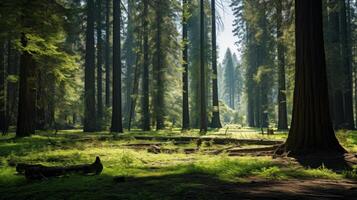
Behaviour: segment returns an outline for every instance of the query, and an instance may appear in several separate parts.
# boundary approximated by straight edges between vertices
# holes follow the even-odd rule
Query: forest
[[[45,0],[0,0],[0,199],[262,199],[357,199],[357,0]]]

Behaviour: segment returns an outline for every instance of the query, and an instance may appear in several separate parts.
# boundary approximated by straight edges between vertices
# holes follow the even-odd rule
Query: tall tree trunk
[[[95,94],[95,49],[94,45],[95,41],[94,36],[95,9],[94,0],[88,0],[87,11],[87,21],[86,40],[86,44],[85,67],[85,104],[84,127],[84,132],[92,132],[96,131],[97,127],[96,117]]]
[[[335,56],[340,54],[341,50],[340,33],[340,26],[338,4],[338,0],[328,0],[327,4],[328,8],[327,28],[326,39],[326,54],[327,71],[328,83],[330,87],[329,89],[330,95],[329,93],[330,103],[331,113],[333,124],[336,129],[343,128],[344,121],[343,93],[342,90],[343,90],[341,77],[343,77],[343,68],[341,60],[341,56]]]
[[[216,41],[216,17],[215,0],[211,0],[212,23],[212,71],[213,75],[212,82],[212,101],[213,109],[211,127],[214,128],[222,128],[221,122],[220,119],[219,105],[218,92],[218,85],[217,64],[217,51],[216,46],[217,48]]]
[[[97,13],[96,20],[97,24],[96,29],[97,27],[97,61],[97,129],[100,130],[102,129],[103,115],[103,75],[102,71],[103,63],[103,48],[102,27],[102,0],[96,0],[97,8]]]
[[[296,62],[295,85],[292,122],[291,127],[286,144],[286,150],[294,154],[301,154],[319,152],[344,152],[345,150],[341,146],[335,136],[330,116],[329,109],[328,93],[326,71],[325,55],[324,48],[322,18],[322,0],[295,0],[296,23]]]
[[[142,128],[144,131],[148,131],[151,129],[150,126],[150,122],[149,101],[149,51],[149,46],[148,42],[149,42],[148,34],[146,34],[148,31],[148,0],[143,0],[144,7],[143,16],[143,30],[144,34],[143,38],[144,42],[143,52],[144,56],[143,61],[143,69],[142,88],[143,92],[142,103]]]
[[[161,26],[162,20],[160,5],[164,3],[159,0],[157,1],[156,20],[156,44],[155,42],[156,50],[156,62],[157,60],[156,67],[156,82],[157,86],[156,91],[156,98],[154,107],[156,112],[155,111],[156,121],[156,130],[161,130],[165,128],[164,121],[164,114],[165,116],[164,110],[165,106],[164,97],[165,91],[164,84],[164,80],[163,61],[163,57],[161,49],[161,38],[162,30]]]
[[[348,29],[349,25],[347,19],[347,8],[345,0],[341,0],[339,8],[340,8],[340,23],[341,31],[340,35],[341,47],[341,55],[344,72],[344,78],[345,76],[344,83],[343,93],[344,101],[343,103],[344,107],[344,124],[343,128],[350,129],[354,129],[354,124],[353,105],[352,72],[352,63],[350,49],[349,36]]]
[[[128,0],[128,7],[127,12],[128,10],[127,19],[128,17],[127,28],[127,37],[124,45],[126,69],[125,84],[125,109],[125,115],[124,113],[125,122],[128,122],[128,120],[130,116],[130,111],[133,99],[132,93],[135,82],[133,79],[135,79],[135,71],[134,73],[136,66],[136,59],[137,61],[136,55],[134,51],[135,46],[136,48],[137,41],[135,41],[134,29],[135,24],[134,13],[135,15],[135,10],[133,9],[134,5],[134,1],[132,0]]]
[[[257,99],[256,99],[253,91],[255,91],[254,88],[255,83],[253,75],[254,73],[254,58],[252,49],[252,39],[253,35],[248,25],[247,26],[247,59],[248,65],[246,81],[247,89],[246,88],[247,96],[247,118],[248,126],[251,127],[256,127],[255,118],[256,118],[255,113],[255,107]]]
[[[203,133],[207,132],[207,121],[206,98],[206,94],[205,67],[205,49],[204,26],[205,28],[204,17],[205,13],[204,12],[204,0],[200,0],[200,131]]]
[[[111,132],[123,133],[122,120],[122,106],[121,83],[121,31],[120,33],[121,27],[121,5],[120,0],[114,0],[113,7],[113,44],[113,106],[111,128]]]
[[[188,5],[187,0],[183,0],[182,5],[183,12],[182,15],[182,31],[183,39],[182,37],[184,47],[183,48],[183,70],[182,77],[183,89],[182,87],[183,95],[182,116],[182,130],[188,130],[190,127],[189,103],[188,79],[188,31],[187,27],[188,9]]]
[[[55,100],[56,92],[56,86],[55,77],[52,73],[49,78],[49,96],[50,94],[48,105],[48,115],[46,120],[48,125],[52,128],[56,128],[54,127],[55,123],[55,116],[56,98]]]
[[[106,39],[105,46],[105,89],[105,101],[106,107],[110,107],[110,78],[111,74],[110,57],[110,8],[111,0],[106,0],[106,26],[105,30],[106,34],[105,41]]]
[[[288,129],[287,120],[287,106],[286,89],[285,68],[285,48],[283,44],[282,37],[283,37],[282,24],[283,15],[282,10],[282,1],[277,1],[276,10],[277,8],[277,37],[278,43],[277,47],[278,59],[278,130],[286,130]]]
[[[35,133],[35,114],[36,90],[35,81],[36,79],[35,74],[36,68],[36,64],[31,54],[27,51],[23,51],[20,60],[20,83],[19,94],[18,113],[16,137],[24,137],[29,136]],[[22,32],[21,41],[22,47],[26,47],[28,42],[26,35]]]
[[[6,73],[5,68],[5,62],[4,57],[5,59],[4,43],[1,39],[0,42],[0,131],[4,133],[6,133],[7,132],[6,127],[6,92],[5,77]]]
[[[10,81],[9,80],[8,87],[8,96],[7,94],[8,100],[7,99],[8,105],[8,110],[7,108],[8,113],[7,115],[9,120],[8,123],[9,127],[11,125],[16,125],[18,108],[18,100],[19,84],[19,80],[14,81],[14,80]],[[19,52],[14,49],[10,50],[9,55],[14,55],[7,58],[12,59],[8,61],[8,71],[7,69],[8,74],[14,76],[18,76],[19,75],[20,61],[20,56]],[[11,48],[11,43],[10,46]]]
[[[140,69],[139,71],[140,59],[140,54],[141,54],[143,49],[141,44],[140,47],[140,52],[137,52],[136,59],[135,67],[134,72],[134,83],[131,94],[133,97],[130,102],[130,108],[128,122],[128,131],[130,131],[133,118],[134,118],[134,113],[138,97],[139,85]],[[140,36],[140,40],[138,41],[142,41],[142,36]]]
[[[38,70],[37,74],[36,97],[36,122],[35,120],[37,130],[45,130],[46,128],[46,122],[45,124],[46,116],[45,117],[46,110],[46,101],[47,96],[45,93],[45,88],[44,88],[46,83],[45,78],[43,74],[42,70]]]
[[[15,83],[13,79],[8,79],[7,84],[7,105],[6,112],[7,110],[6,116],[8,125],[15,121],[14,117],[15,117],[14,109],[17,103],[16,93],[17,83]],[[16,62],[17,62],[16,58],[16,54],[13,48],[11,38],[9,38],[8,41],[8,51],[7,68],[7,72],[8,76],[13,76],[17,75],[16,72]]]

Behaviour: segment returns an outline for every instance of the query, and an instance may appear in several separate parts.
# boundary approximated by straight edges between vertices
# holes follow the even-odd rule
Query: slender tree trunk
[[[162,18],[161,13],[160,6],[163,2],[159,0],[157,1],[156,20],[156,44],[155,42],[156,48],[156,62],[157,60],[156,67],[156,82],[157,86],[156,91],[156,98],[154,107],[156,112],[155,111],[156,121],[156,130],[161,130],[165,128],[164,121],[164,110],[165,106],[164,97],[165,90],[164,85],[164,75],[162,58],[163,56],[161,50],[161,37],[162,27],[161,29]]]
[[[17,121],[18,106],[18,102],[19,94],[18,96],[19,90],[19,80],[15,81],[17,82],[9,82],[8,87],[8,105],[9,107],[8,112],[9,126],[12,125],[16,125]],[[9,61],[8,70],[9,75],[14,75],[19,76],[20,60],[20,56],[19,52],[15,51],[13,48],[10,54],[13,54],[12,59],[12,61]]]
[[[127,37],[124,45],[126,69],[125,84],[125,109],[125,122],[129,122],[128,121],[130,115],[130,111],[133,99],[132,95],[133,89],[135,82],[133,79],[135,79],[135,71],[134,73],[136,67],[135,63],[137,59],[134,50],[136,47],[137,42],[135,41],[134,30],[135,21],[134,16],[135,12],[133,8],[134,4],[134,0],[128,0],[128,12],[127,16],[128,20],[127,25]]]
[[[19,94],[18,113],[16,137],[24,137],[29,136],[35,133],[35,115],[36,89],[35,76],[36,64],[32,56],[29,52],[23,50],[20,60],[20,85]],[[22,47],[26,47],[28,42],[25,34],[23,33],[21,37],[21,41]]]
[[[113,44],[113,106],[111,128],[111,132],[123,133],[122,120],[122,105],[121,82],[121,32],[120,34],[121,26],[121,5],[120,0],[114,0],[113,7]]]
[[[182,130],[188,130],[190,127],[189,103],[188,79],[188,34],[187,23],[188,9],[188,5],[187,0],[183,0],[183,11],[182,15],[183,15],[182,21],[183,46],[184,44],[183,51],[183,70],[184,70],[182,74],[183,88],[183,97],[182,116]]]
[[[39,130],[44,130],[46,129],[46,125],[45,121],[46,117],[45,115],[46,111],[46,105],[45,107],[46,102],[45,98],[48,96],[45,93],[45,82],[43,74],[44,73],[40,70],[38,70],[37,75],[36,97],[36,129]]]
[[[286,130],[288,129],[287,120],[287,108],[286,89],[285,68],[285,48],[283,44],[282,37],[283,37],[282,24],[283,15],[282,10],[282,1],[277,1],[277,7],[276,5],[277,13],[277,37],[278,43],[277,48],[279,68],[278,69],[278,130]]]
[[[110,101],[110,79],[111,75],[110,56],[110,8],[111,0],[106,0],[106,29],[105,27],[106,34],[105,41],[106,39],[105,46],[105,89],[105,101],[106,107],[110,107],[111,106]]]
[[[6,112],[7,110],[6,116],[9,127],[11,123],[15,121],[14,117],[15,117],[14,109],[17,103],[16,92],[17,84],[11,79],[7,81],[7,105]],[[16,74],[16,58],[15,54],[16,54],[12,46],[12,41],[10,37],[8,40],[8,49],[7,72],[8,76],[15,76]]]
[[[103,75],[102,71],[103,65],[103,49],[102,28],[102,0],[96,0],[97,8],[97,14],[96,18],[97,24],[97,53],[97,129],[100,130],[102,129],[103,115]]]
[[[53,74],[52,74],[49,79],[49,90],[50,96],[48,102],[48,114],[47,119],[48,125],[52,128],[56,128],[54,127],[55,123],[55,116],[56,98],[55,100],[56,92],[56,87],[55,78]]]
[[[142,103],[142,128],[144,131],[148,131],[151,129],[150,126],[150,122],[149,101],[149,57],[148,52],[149,54],[148,34],[146,34],[148,31],[148,0],[143,0],[144,5],[143,18],[143,28],[144,36],[143,40],[144,44],[143,52],[144,56],[143,61],[143,69],[142,88],[143,92]]]
[[[206,94],[205,67],[205,49],[204,26],[204,0],[200,0],[200,131],[204,133],[207,132],[207,123],[206,98]]]
[[[354,125],[353,104],[353,98],[352,67],[352,63],[350,50],[348,27],[349,25],[347,19],[347,7],[345,1],[346,0],[341,0],[339,8],[340,8],[340,22],[341,32],[340,36],[341,46],[341,54],[344,72],[344,86],[343,95],[344,99],[343,103],[344,107],[344,124],[343,128],[350,129],[354,129]]]
[[[3,131],[1,132],[5,133],[7,132],[6,127],[6,93],[5,76],[6,72],[5,70],[5,66],[4,53],[5,55],[4,47],[4,43],[1,39],[0,42],[0,131]]]
[[[247,91],[246,89],[247,95],[247,118],[248,126],[250,127],[254,127],[256,126],[255,119],[256,118],[255,113],[255,101],[257,100],[253,94],[254,88],[255,83],[253,78],[254,70],[253,58],[254,58],[252,49],[252,34],[250,29],[247,25],[247,58],[248,64],[247,75],[246,80],[247,78],[246,86],[247,84]]]
[[[136,58],[136,62],[134,72],[134,83],[132,93],[131,93],[133,97],[130,102],[130,106],[128,122],[128,130],[130,131],[135,109],[138,97],[139,85],[140,70],[139,69],[140,59],[140,55],[142,52],[142,45],[140,45],[140,52],[137,53]],[[140,36],[140,40],[138,41],[142,41],[142,36]]]
[[[95,7],[94,0],[88,0],[87,11],[87,21],[86,40],[86,44],[85,67],[85,104],[84,127],[84,132],[92,132],[96,131],[97,127],[96,117],[95,94],[95,49],[94,44],[95,42],[94,35]]]
[[[220,119],[219,105],[218,92],[218,82],[217,67],[217,63],[216,34],[216,17],[215,0],[211,0],[212,24],[212,71],[213,75],[212,82],[212,99],[213,109],[211,127],[214,128],[222,128],[221,122]]]
[[[326,57],[328,81],[330,87],[329,90],[330,94],[329,98],[333,101],[330,101],[330,108],[334,109],[331,111],[331,115],[334,126],[336,129],[343,128],[344,120],[343,94],[342,90],[343,90],[341,82],[343,81],[339,78],[343,76],[343,69],[341,56],[335,56],[340,54],[341,50],[340,33],[340,26],[338,4],[338,0],[328,0],[327,4],[328,8],[328,18],[326,38],[326,46],[328,51],[326,51],[327,55]]]
[[[286,144],[286,151],[296,154],[301,154],[319,152],[346,152],[339,143],[335,136],[332,123],[330,118],[329,107],[327,82],[325,57],[323,37],[322,18],[322,0],[295,0],[296,23],[296,64],[295,85],[293,111],[292,123]]]

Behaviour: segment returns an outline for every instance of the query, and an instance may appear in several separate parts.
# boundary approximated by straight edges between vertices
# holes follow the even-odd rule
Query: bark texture
[[[320,152],[344,152],[335,135],[330,117],[328,95],[324,46],[322,22],[322,0],[295,0],[296,12],[296,63],[295,86],[292,124],[286,144],[286,150],[294,154],[302,154]]]

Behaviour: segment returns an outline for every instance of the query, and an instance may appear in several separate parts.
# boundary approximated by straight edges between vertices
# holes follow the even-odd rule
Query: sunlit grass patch
[[[203,150],[210,149],[222,149],[234,146],[234,144],[216,145],[211,141],[203,142],[198,151],[191,154],[185,154],[183,150],[189,148],[197,148],[197,142],[194,140],[188,143],[178,144],[172,141],[138,140],[129,135],[123,139],[114,139],[107,134],[104,140],[100,136],[110,133],[91,134],[89,139],[86,134],[76,131],[72,133],[69,131],[56,136],[52,135],[48,136],[44,133],[27,138],[4,141],[0,141],[0,192],[10,191],[8,197],[14,197],[18,194],[29,198],[48,199],[48,194],[54,194],[53,199],[90,199],[95,197],[133,199],[144,198],[153,195],[153,199],[160,199],[164,194],[169,195],[173,192],[177,194],[183,192],[189,188],[193,190],[203,188],[206,180],[217,181],[221,184],[244,182],[248,182],[253,179],[274,180],[303,179],[326,179],[337,180],[345,178],[356,179],[356,170],[336,173],[326,168],[308,169],[291,162],[281,162],[270,157],[255,157],[249,156],[231,157],[225,154],[215,155],[209,155]],[[49,166],[63,166],[92,163],[96,156],[100,156],[104,169],[100,176],[86,176],[70,175],[60,178],[53,178],[43,181],[27,182],[23,176],[15,175],[15,168],[8,165],[20,162],[36,164],[37,163]],[[150,153],[144,148],[135,148],[137,144],[158,144],[162,148],[179,150],[170,154],[160,153],[156,154]],[[341,139],[342,143],[350,148],[355,148],[354,138],[355,131]],[[128,181],[116,185],[112,179],[119,176],[128,177]],[[258,133],[250,132],[240,138],[251,136],[255,139],[261,139]],[[162,135],[169,134],[169,131],[162,131]],[[126,191],[121,193],[112,192],[117,190]],[[160,187],[164,185],[169,187],[164,189]],[[133,144],[134,148],[127,145]],[[140,187],[140,191],[134,189]],[[254,144],[249,147],[256,147]],[[222,137],[214,135],[213,137]]]

